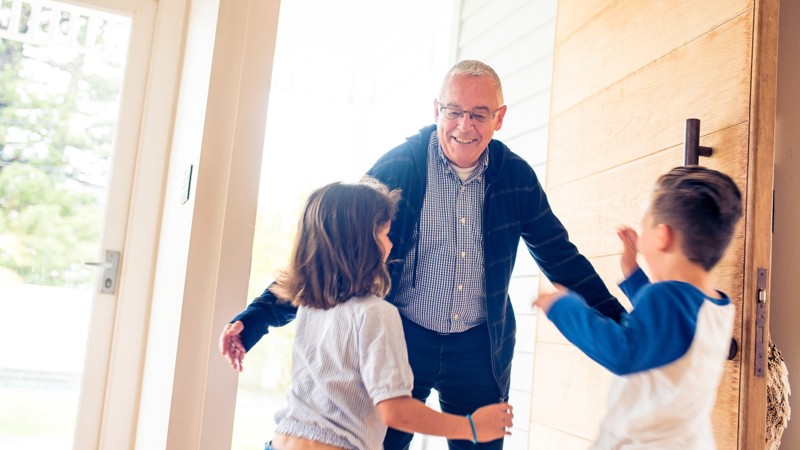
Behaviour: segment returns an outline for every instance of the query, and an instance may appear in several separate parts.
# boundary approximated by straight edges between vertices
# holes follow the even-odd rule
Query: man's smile
[[[471,144],[477,141],[477,139],[468,139],[460,138],[453,136],[452,139],[461,144]]]

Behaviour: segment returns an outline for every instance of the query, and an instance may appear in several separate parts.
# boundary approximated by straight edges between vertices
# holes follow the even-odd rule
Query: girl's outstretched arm
[[[411,397],[397,397],[379,402],[377,407],[386,425],[401,431],[446,437],[450,439],[474,441],[473,428],[466,416],[438,412],[430,408],[420,401]],[[507,429],[513,425],[513,409],[508,403],[498,403],[479,408],[471,415],[475,430],[475,436],[478,442],[486,442],[495,440],[511,434]]]

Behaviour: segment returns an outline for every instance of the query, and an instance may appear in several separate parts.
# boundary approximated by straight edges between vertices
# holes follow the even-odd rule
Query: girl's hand
[[[508,431],[513,425],[513,407],[507,403],[498,403],[478,408],[472,415],[478,442],[487,442],[502,438],[512,433]]]

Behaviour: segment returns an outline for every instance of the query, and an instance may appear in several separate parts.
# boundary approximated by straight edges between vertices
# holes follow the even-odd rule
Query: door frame
[[[750,130],[748,157],[746,226],[745,231],[744,291],[742,302],[741,359],[739,409],[739,449],[760,448],[766,441],[767,390],[767,375],[756,376],[756,348],[761,344],[766,355],[769,340],[770,290],[766,289],[766,320],[761,330],[756,324],[757,307],[759,294],[757,274],[759,267],[768,269],[766,286],[770,285],[771,276],[773,201],[774,186],[775,126],[777,94],[777,60],[780,0],[754,0],[754,8],[751,87]],[[764,357],[764,369],[768,366]]]
[[[166,174],[166,165],[176,100],[183,24],[186,14],[185,1],[159,2],[155,0],[61,0],[68,3],[128,16],[132,21],[126,68],[121,97],[117,132],[100,253],[107,249],[121,251],[116,295],[95,293],[86,351],[86,357],[73,444],[74,449],[131,448],[134,440],[151,296],[154,277],[153,262],[157,255],[158,233]],[[160,45],[154,46],[156,35]]]

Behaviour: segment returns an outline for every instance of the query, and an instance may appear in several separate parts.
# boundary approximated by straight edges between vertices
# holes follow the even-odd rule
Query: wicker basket
[[[770,338],[769,342],[767,392],[768,396],[766,426],[766,450],[779,450],[782,435],[788,424],[791,413],[789,402],[789,397],[791,393],[788,376],[788,371],[781,353]]]

